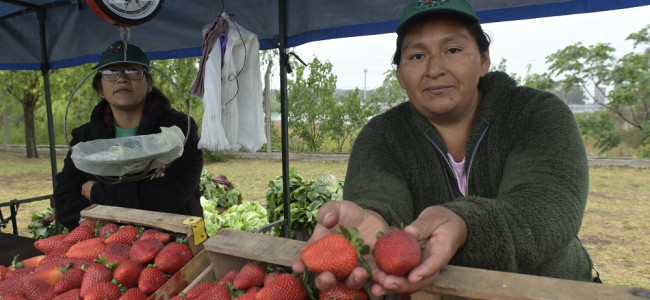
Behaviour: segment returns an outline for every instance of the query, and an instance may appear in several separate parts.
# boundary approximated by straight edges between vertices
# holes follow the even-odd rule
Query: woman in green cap
[[[84,172],[76,168],[71,157],[71,150],[66,156],[63,169],[56,177],[56,186],[54,190],[55,206],[55,215],[58,222],[68,228],[73,229],[79,225],[80,211],[92,204],[97,204],[197,216],[203,216],[200,201],[199,181],[203,165],[202,151],[197,148],[198,139],[198,128],[194,120],[190,118],[190,132],[185,144],[182,155],[166,168],[163,173],[156,173],[149,178],[130,182],[108,183],[103,182],[93,175]],[[141,49],[134,45],[119,41],[114,43],[102,54],[99,62],[93,69],[98,70],[91,84],[102,99],[92,111],[89,122],[73,130],[70,145],[94,140],[160,133],[162,127],[178,126],[187,136],[188,116],[171,108],[171,103],[153,84],[153,79],[149,71],[149,60]]]
[[[349,288],[360,288],[370,279],[373,283],[371,291],[375,296],[412,292],[430,284],[446,264],[591,282],[591,259],[577,238],[587,201],[589,175],[585,148],[571,110],[561,100],[551,93],[517,85],[506,73],[490,72],[489,39],[482,30],[475,12],[465,0],[414,0],[406,7],[397,29],[397,46],[393,61],[400,85],[406,90],[409,100],[372,119],[361,131],[352,149],[345,182],[344,201],[329,202],[319,210],[317,226],[308,244],[338,229],[338,225],[358,228],[362,237],[373,248],[376,234],[387,226],[402,226],[423,245],[421,263],[405,277],[388,275],[377,269],[371,255],[366,257],[372,268],[372,279],[359,267],[345,281]],[[321,290],[331,289],[336,280],[331,273],[318,274],[316,285]],[[297,253],[293,261],[293,271],[304,272],[305,267]]]

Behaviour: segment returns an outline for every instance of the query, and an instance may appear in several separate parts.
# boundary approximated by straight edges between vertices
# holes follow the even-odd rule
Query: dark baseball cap
[[[412,0],[406,7],[403,12],[400,22],[395,31],[400,35],[404,33],[403,31],[407,29],[409,23],[418,17],[426,15],[445,14],[449,15],[450,14],[460,16],[478,24],[479,20],[474,10],[468,2],[464,0]]]
[[[143,51],[139,47],[132,44],[125,43],[124,41],[117,41],[108,47],[101,55],[100,60],[97,65],[92,68],[93,70],[105,67],[106,66],[118,63],[130,63],[139,64],[149,68],[149,60]]]

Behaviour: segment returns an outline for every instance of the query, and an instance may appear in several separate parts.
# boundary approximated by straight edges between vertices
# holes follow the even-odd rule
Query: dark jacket
[[[365,126],[355,142],[350,158],[345,183],[344,198],[378,212],[393,226],[409,225],[425,207],[437,205],[443,206],[462,216],[468,225],[468,238],[465,247],[457,253],[450,263],[456,265],[568,279],[591,281],[591,259],[577,238],[582,221],[587,199],[589,174],[585,148],[575,120],[568,106],[551,93],[519,86],[506,74],[494,71],[481,80],[480,89],[483,96],[470,132],[466,146],[465,168],[468,175],[468,196],[460,194],[446,155],[446,147],[435,127],[408,102],[402,104],[374,118]]]
[[[94,175],[83,172],[76,168],[72,160],[70,150],[65,158],[63,170],[56,177],[56,186],[54,190],[56,220],[65,227],[74,228],[79,225],[80,211],[92,204],[98,204],[172,213],[186,215],[203,216],[200,201],[199,181],[203,165],[202,151],[197,148],[198,138],[198,128],[194,120],[190,119],[190,135],[186,142],[182,156],[175,160],[165,171],[165,176],[151,180],[148,178],[136,181],[111,184],[98,181],[92,188],[90,202],[81,195],[81,185],[88,180],[99,180]],[[136,135],[160,133],[160,127],[178,126],[187,137],[188,122],[187,115],[170,108],[169,100],[154,88],[155,92],[150,93]],[[103,100],[94,108],[89,122],[73,130],[70,146],[82,142],[115,137],[112,114],[107,101]]]

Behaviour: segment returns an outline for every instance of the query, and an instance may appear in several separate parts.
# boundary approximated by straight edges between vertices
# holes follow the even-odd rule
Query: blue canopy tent
[[[313,41],[393,32],[403,9],[410,0],[378,0],[372,1],[338,0],[319,1],[311,0],[166,0],[162,9],[151,21],[131,28],[130,42],[141,46],[152,60],[200,56],[202,52],[202,28],[216,19],[224,9],[231,14],[234,21],[258,36],[261,49],[279,48],[280,62],[282,158],[285,201],[288,195],[288,134],[286,100],[287,55],[285,49]],[[117,26],[106,23],[95,15],[84,0],[0,0],[0,70],[41,70],[44,77],[53,179],[56,172],[56,162],[48,71],[97,61],[106,44],[120,38]],[[469,0],[483,23],[585,13],[650,5],[650,0]],[[285,220],[288,220],[288,201],[285,202]]]

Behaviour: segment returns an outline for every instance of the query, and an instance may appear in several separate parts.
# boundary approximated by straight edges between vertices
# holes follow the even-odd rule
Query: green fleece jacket
[[[466,146],[466,171],[468,175],[467,197],[460,194],[446,155],[446,148],[434,126],[407,101],[372,119],[363,129],[354,143],[345,180],[344,198],[379,213],[393,226],[408,225],[428,206],[441,205],[457,213],[467,222],[468,238],[465,246],[455,256],[449,264],[575,280],[592,281],[590,256],[577,238],[587,201],[589,176],[585,148],[572,112],[563,102],[551,93],[520,86],[504,72],[490,72],[482,79],[479,87],[483,95]]]

